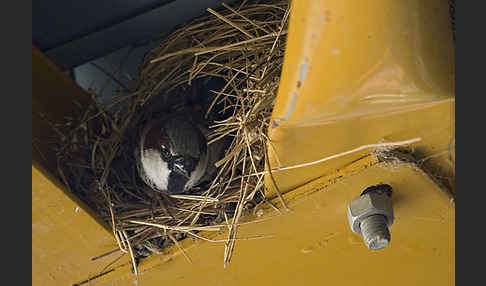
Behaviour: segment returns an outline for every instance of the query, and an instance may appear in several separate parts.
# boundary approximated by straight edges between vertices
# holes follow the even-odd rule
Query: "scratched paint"
[[[294,92],[291,97],[291,103],[289,108],[283,118],[284,120],[288,120],[291,114],[294,109],[296,104],[296,100],[297,94],[298,93]]]
[[[300,66],[298,75],[297,88],[300,88],[304,82],[306,78],[308,70],[308,59],[304,59],[304,63]],[[297,92],[293,92],[291,96],[291,99],[290,106],[287,111],[283,117],[283,120],[287,120],[289,119],[291,114],[295,108],[297,96]]]
[[[299,70],[299,81],[303,83],[304,82],[307,75],[308,67],[308,59],[306,58],[301,66]]]

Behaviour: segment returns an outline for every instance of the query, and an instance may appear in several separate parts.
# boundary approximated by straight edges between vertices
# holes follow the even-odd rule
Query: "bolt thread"
[[[362,221],[360,225],[363,236],[364,241],[368,248],[373,250],[377,250],[381,249],[385,247],[389,244],[391,238],[390,233],[387,226],[386,218],[382,215],[373,215],[366,218]]]

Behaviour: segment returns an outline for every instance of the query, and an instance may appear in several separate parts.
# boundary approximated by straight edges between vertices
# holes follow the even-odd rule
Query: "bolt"
[[[360,224],[363,236],[363,239],[367,247],[373,250],[377,250],[381,249],[385,247],[389,244],[391,238],[386,222],[386,218],[381,215],[373,215],[364,219]]]
[[[393,222],[393,212],[391,200],[392,187],[386,184],[381,184],[379,185],[369,187],[363,191],[360,197],[352,201],[348,208],[348,217],[351,229],[354,233],[362,234],[364,242],[369,249],[376,250],[382,249],[388,245],[391,239],[391,236],[388,228]]]

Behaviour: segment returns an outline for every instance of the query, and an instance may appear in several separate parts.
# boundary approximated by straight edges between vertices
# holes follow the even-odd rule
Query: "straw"
[[[61,143],[55,146],[60,179],[111,227],[115,243],[122,254],[129,254],[136,274],[136,261],[171,245],[177,246],[189,262],[189,257],[178,242],[189,235],[195,238],[219,243],[223,240],[210,240],[196,233],[203,231],[214,232],[229,231],[225,243],[225,265],[230,262],[236,241],[272,237],[261,233],[247,238],[238,238],[237,233],[247,206],[266,202],[263,175],[267,159],[267,144],[275,151],[268,139],[267,132],[281,74],[290,7],[289,1],[275,0],[263,4],[258,1],[246,1],[235,6],[225,5],[219,10],[208,9],[205,15],[178,28],[162,39],[145,56],[134,84],[135,90],[120,89],[119,94],[104,103],[99,102],[102,91],[89,90],[93,101],[88,107],[80,108],[80,116],[67,119],[65,126],[53,125]],[[217,174],[211,181],[197,187],[187,194],[166,195],[150,190],[138,176],[134,154],[141,126],[155,114],[174,111],[188,103],[187,94],[198,94],[204,87],[204,80],[216,76],[225,82],[224,88],[212,91],[213,99],[203,108],[210,126],[209,144],[214,144],[221,140],[229,140],[229,146],[217,164]],[[220,114],[224,119],[214,119],[212,114]],[[120,83],[113,73],[111,81]],[[100,254],[95,260],[109,254]]]

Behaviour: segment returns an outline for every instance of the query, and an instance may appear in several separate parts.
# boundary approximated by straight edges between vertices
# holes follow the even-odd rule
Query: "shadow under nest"
[[[281,74],[290,5],[287,1],[245,1],[232,7],[225,5],[219,12],[209,9],[210,14],[177,29],[147,54],[141,67],[136,90],[118,96],[102,104],[95,92],[91,91],[92,101],[88,107],[80,107],[82,116],[70,119],[63,127],[69,131],[61,132],[61,126],[56,126],[62,143],[56,147],[59,176],[66,186],[99,215],[112,229],[120,251],[130,255],[133,262],[154,253],[163,253],[165,248],[188,236],[211,241],[197,234],[201,231],[229,231],[225,246],[225,264],[230,260],[240,219],[245,212],[262,203],[269,203],[265,197],[264,171],[268,164],[268,152],[273,151],[267,132]],[[187,110],[198,110],[203,114],[210,131],[206,141],[209,145],[222,140],[228,141],[224,153],[213,166],[217,169],[215,175],[182,194],[171,195],[153,190],[138,175],[134,153],[139,140],[141,126],[151,119],[175,112],[191,112]]]

